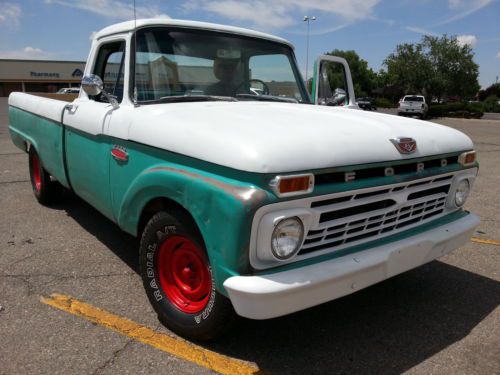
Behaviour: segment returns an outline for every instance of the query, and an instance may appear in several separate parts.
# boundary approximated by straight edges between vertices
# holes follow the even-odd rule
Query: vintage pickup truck
[[[42,205],[57,199],[63,186],[73,191],[125,231],[140,238],[140,270],[146,292],[161,321],[172,330],[190,339],[212,339],[231,326],[237,315],[254,319],[266,319],[288,314],[344,296],[445,255],[467,241],[480,221],[476,216],[462,209],[479,169],[471,140],[459,131],[428,122],[360,111],[356,105],[348,63],[337,57],[320,57],[315,64],[311,96],[307,91],[289,42],[274,36],[240,28],[189,21],[156,19],[126,22],[107,27],[95,35],[78,98],[69,102],[15,92],[9,98],[9,130],[14,143],[29,154],[29,167],[34,194]]]

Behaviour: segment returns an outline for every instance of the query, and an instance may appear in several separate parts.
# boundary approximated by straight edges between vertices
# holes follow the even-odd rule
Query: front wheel
[[[223,334],[235,320],[236,316],[230,301],[216,290],[213,274],[201,237],[186,215],[178,211],[173,213],[161,212],[154,215],[145,227],[140,244],[140,268],[144,286],[148,297],[161,322],[174,332],[184,337],[197,340],[211,340]]]

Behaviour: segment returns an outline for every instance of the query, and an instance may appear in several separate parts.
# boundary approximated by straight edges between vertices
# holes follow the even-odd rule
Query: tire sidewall
[[[216,291],[214,276],[202,241],[193,229],[187,227],[172,216],[162,211],[153,217],[144,230],[140,246],[140,265],[143,282],[147,295],[159,318],[165,325],[175,332],[191,338],[200,339],[208,338],[221,322],[220,317],[225,314],[221,310],[225,310],[225,304],[229,301],[224,301],[224,297]],[[158,271],[159,251],[162,244],[171,236],[183,236],[188,238],[196,244],[202,250],[206,260],[212,282],[210,296],[207,304],[202,311],[193,314],[184,312],[177,308],[169,299],[161,287]]]
[[[35,150],[32,147],[29,152],[29,165],[30,179],[34,195],[39,202],[43,203],[46,199],[46,183],[44,170],[40,158]],[[34,158],[38,158],[38,171],[40,178],[40,189],[37,189],[36,186],[34,172]]]

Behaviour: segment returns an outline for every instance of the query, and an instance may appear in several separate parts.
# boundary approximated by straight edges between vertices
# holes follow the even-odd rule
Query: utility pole
[[[313,16],[304,16],[303,22],[307,22],[307,44],[306,63],[306,67],[305,78],[306,84],[307,86],[308,76],[308,68],[309,48],[309,37],[310,25],[310,21],[315,21],[317,17]]]

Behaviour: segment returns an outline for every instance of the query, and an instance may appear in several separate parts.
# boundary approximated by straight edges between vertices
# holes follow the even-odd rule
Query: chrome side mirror
[[[341,88],[337,88],[334,90],[333,97],[333,101],[337,104],[335,105],[339,105],[345,102],[347,94],[345,90]]]
[[[116,97],[108,93],[104,89],[104,85],[102,79],[98,75],[90,74],[91,75],[84,76],[82,80],[81,86],[85,93],[90,96],[95,96],[100,95],[104,96],[113,107],[115,109],[119,107]]]
[[[339,106],[344,105],[347,95],[346,91],[340,88],[336,88],[332,94],[331,97],[323,98],[319,98],[318,103],[319,105],[332,106]]]
[[[91,75],[85,76],[83,78],[81,84],[81,86],[85,93],[90,96],[96,96],[102,93],[104,85],[103,82],[99,76],[92,74]]]

